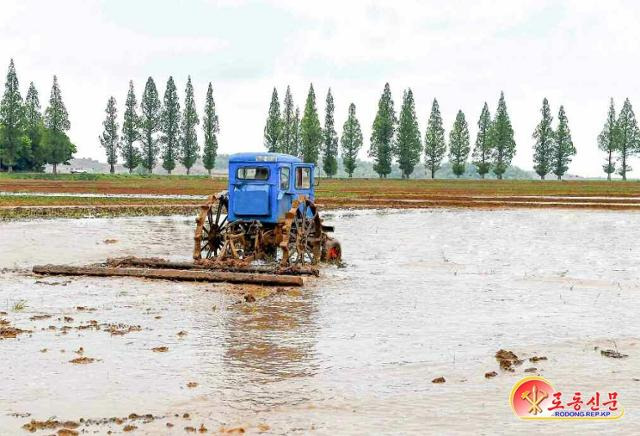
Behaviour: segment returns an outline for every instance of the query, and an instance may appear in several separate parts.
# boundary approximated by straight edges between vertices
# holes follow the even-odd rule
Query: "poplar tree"
[[[103,122],[103,132],[99,139],[101,144],[105,149],[108,164],[110,165],[110,173],[115,174],[115,165],[117,162],[117,153],[119,146],[119,139],[118,130],[116,101],[113,96],[109,98],[105,111],[106,116]]]
[[[432,105],[431,113],[427,125],[425,136],[425,166],[430,172],[433,180],[436,172],[440,167],[446,152],[445,133],[437,99],[434,99]]]
[[[141,154],[135,143],[141,139],[140,129],[141,125],[141,120],[137,113],[137,100],[135,94],[133,81],[130,81],[126,100],[124,116],[122,128],[122,132],[121,155],[123,159],[123,166],[128,169],[130,174],[141,162]]]
[[[611,174],[615,172],[615,154],[618,148],[618,133],[615,108],[613,98],[611,98],[610,105],[606,121],[601,132],[598,137],[598,145],[601,150],[606,153],[606,162],[603,166],[603,170],[607,175],[607,179],[611,181]]]
[[[315,94],[313,86],[311,83],[309,90],[302,119],[300,123],[301,148],[300,152],[302,159],[305,163],[310,163],[317,164],[321,145],[323,140],[323,134],[316,107]]]
[[[502,179],[503,175],[510,165],[515,153],[516,145],[514,139],[514,133],[507,110],[503,92],[501,92],[496,112],[491,131],[491,139],[493,154],[493,171],[496,175],[498,179]]]
[[[487,103],[485,102],[483,107],[477,124],[478,128],[475,145],[473,152],[473,164],[477,167],[477,171],[483,180],[486,174],[491,170],[491,160],[492,152],[490,135],[492,122],[490,112]]]
[[[18,80],[13,59],[11,59],[8,69],[3,97],[0,103],[0,162],[8,168],[8,172],[12,172],[13,168],[17,163],[18,158],[22,155],[29,154],[29,138],[26,133],[26,121],[22,97],[20,94]]]
[[[470,138],[467,124],[464,113],[459,109],[450,134],[449,141],[449,160],[452,165],[452,172],[458,177],[465,173],[466,163],[470,150]]]
[[[293,98],[289,86],[287,86],[283,105],[280,135],[278,141],[278,147],[282,153],[293,155],[297,155],[297,147],[295,143],[296,132],[295,131],[296,127],[295,122],[295,112]]]
[[[576,154],[576,150],[573,144],[566,114],[563,106],[561,104],[558,115],[558,127],[555,133],[555,140],[552,145],[552,157],[553,173],[556,175],[558,180],[561,180],[563,176],[566,172],[573,156]]]
[[[291,154],[294,156],[301,157],[302,144],[301,133],[301,125],[300,112],[299,107],[296,107],[294,120],[292,129],[293,133],[293,140]]]
[[[552,165],[552,154],[554,150],[554,132],[552,126],[553,120],[547,98],[544,97],[541,110],[542,118],[540,122],[536,127],[533,136],[535,140],[533,161],[534,163],[534,169],[543,181],[546,175],[550,172]]]
[[[637,151],[639,144],[640,136],[636,119],[629,99],[627,98],[624,103],[617,121],[618,139],[618,145],[617,150],[618,154],[619,168],[618,172],[622,177],[625,181],[628,172],[632,171],[631,167],[628,163],[629,158]]]
[[[190,173],[190,169],[195,163],[198,157],[199,149],[197,138],[196,127],[199,123],[194,97],[194,91],[190,76],[188,76],[187,84],[185,90],[185,105],[182,119],[181,138],[181,162],[186,169],[187,175]]]
[[[329,178],[333,177],[337,172],[338,137],[335,128],[334,113],[335,107],[333,98],[330,87],[326,96],[325,116],[324,134],[323,159],[323,170]]]
[[[65,132],[70,129],[70,124],[67,111],[62,99],[61,93],[56,76],[54,75],[50,98],[49,105],[45,111],[45,126],[46,128],[44,140],[48,149],[48,163],[52,164],[53,168],[53,173],[57,175],[57,165],[63,163],[67,163],[76,151],[75,145],[71,143]]]
[[[374,162],[373,168],[380,178],[385,178],[391,173],[391,169],[393,149],[393,140],[396,122],[396,117],[391,93],[389,83],[386,83],[382,94],[378,104],[378,110],[372,126],[372,131],[370,141],[369,156],[373,158]]]
[[[161,130],[162,134],[161,141],[163,144],[163,167],[169,175],[176,165],[176,160],[180,155],[179,147],[181,114],[180,113],[180,105],[176,87],[172,76],[170,76],[166,85],[163,102],[163,108],[161,120]]]
[[[214,167],[217,155],[217,150],[218,144],[217,139],[217,135],[219,131],[219,123],[213,96],[213,91],[211,81],[208,86],[204,110],[203,121],[204,144],[203,149],[203,161],[204,167],[208,170],[209,176]]]
[[[409,178],[413,172],[415,167],[419,162],[422,149],[419,127],[416,115],[414,97],[410,88],[403,93],[403,101],[399,116],[396,143],[394,149],[394,153],[396,156],[399,167],[402,173],[402,178]]]
[[[37,171],[43,171],[47,158],[47,149],[43,140],[44,130],[44,126],[38,92],[33,82],[31,82],[25,100],[25,109],[26,131],[30,141],[31,148],[28,157],[28,163],[25,163],[25,169],[31,169]]]
[[[357,156],[359,151],[363,144],[363,137],[359,121],[356,117],[356,107],[354,103],[351,103],[349,107],[348,117],[343,126],[343,131],[341,139],[343,166],[350,179],[351,178],[356,167],[357,163]]]
[[[161,126],[162,107],[159,99],[159,95],[154,80],[150,76],[146,83],[141,102],[141,116],[140,120],[142,149],[142,156],[141,165],[150,173],[152,173],[157,161],[159,150],[157,134],[160,130]]]
[[[280,106],[277,91],[278,90],[274,87],[268,113],[268,115],[264,130],[264,145],[268,152],[279,152],[279,140],[281,132],[281,127]]]

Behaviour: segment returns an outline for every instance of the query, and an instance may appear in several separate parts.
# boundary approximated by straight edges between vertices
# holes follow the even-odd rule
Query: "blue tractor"
[[[307,264],[314,264],[320,261],[340,261],[341,251],[339,243],[326,234],[334,229],[323,225],[315,204],[314,165],[302,162],[299,158],[285,154],[271,153],[241,153],[230,156],[228,172],[228,190],[210,196],[206,204],[202,205],[196,221],[194,256],[195,261],[210,260],[241,259],[245,261],[264,260],[278,261],[283,266]]]

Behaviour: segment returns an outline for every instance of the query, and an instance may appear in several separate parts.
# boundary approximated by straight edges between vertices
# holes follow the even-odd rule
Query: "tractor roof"
[[[291,155],[278,153],[262,152],[247,152],[245,153],[240,153],[234,154],[229,157],[229,162],[235,163],[242,162],[279,162],[298,163],[302,163],[302,160],[299,158]]]

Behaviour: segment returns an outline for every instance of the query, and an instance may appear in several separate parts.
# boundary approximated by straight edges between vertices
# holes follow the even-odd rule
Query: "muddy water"
[[[640,319],[640,228],[637,213],[544,210],[504,211],[439,210],[435,211],[333,212],[328,217],[342,243],[347,267],[324,269],[322,279],[308,282],[303,292],[287,292],[253,303],[242,303],[237,289],[224,285],[187,284],[127,279],[33,277],[23,270],[37,263],[91,263],[113,256],[138,255],[187,259],[191,250],[193,219],[181,217],[37,221],[0,223],[0,268],[8,268],[0,274],[0,309],[14,326],[34,332],[0,341],[0,434],[22,433],[20,426],[31,419],[105,418],[150,413],[163,418],[137,426],[140,433],[156,434],[171,431],[183,433],[185,427],[203,424],[210,430],[241,426],[249,433],[350,434],[466,433],[485,434],[548,431],[577,434],[640,431]],[[626,414],[616,422],[519,422],[508,405],[509,390],[530,366],[568,394],[617,391]],[[501,347],[522,356],[547,355],[548,361],[525,363],[513,373],[502,373],[492,355]],[[115,337],[103,330],[75,329],[92,321],[140,326],[142,330]],[[616,348],[630,356],[625,359],[605,359],[594,347]],[[80,346],[86,356],[100,360],[85,366],[70,364]],[[122,430],[122,425],[88,426],[89,431]],[[170,348],[165,354],[150,351],[158,345]],[[432,378],[445,376],[445,384],[432,384]],[[20,299],[27,305],[23,310],[12,310]],[[484,373],[495,370],[499,376],[485,380]],[[52,318],[32,321],[37,314],[50,314]],[[11,413],[32,414],[28,417],[14,417]],[[96,311],[78,311],[80,305]],[[64,324],[73,327],[63,334]]]

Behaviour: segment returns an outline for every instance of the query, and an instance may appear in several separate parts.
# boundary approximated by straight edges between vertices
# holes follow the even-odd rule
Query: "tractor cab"
[[[290,155],[275,153],[240,153],[229,156],[229,178],[228,195],[229,199],[228,218],[230,222],[241,220],[246,221],[255,220],[265,223],[277,223],[283,221],[286,213],[291,209],[293,201],[303,195],[310,200],[314,201],[314,165],[302,162],[299,158]]]

